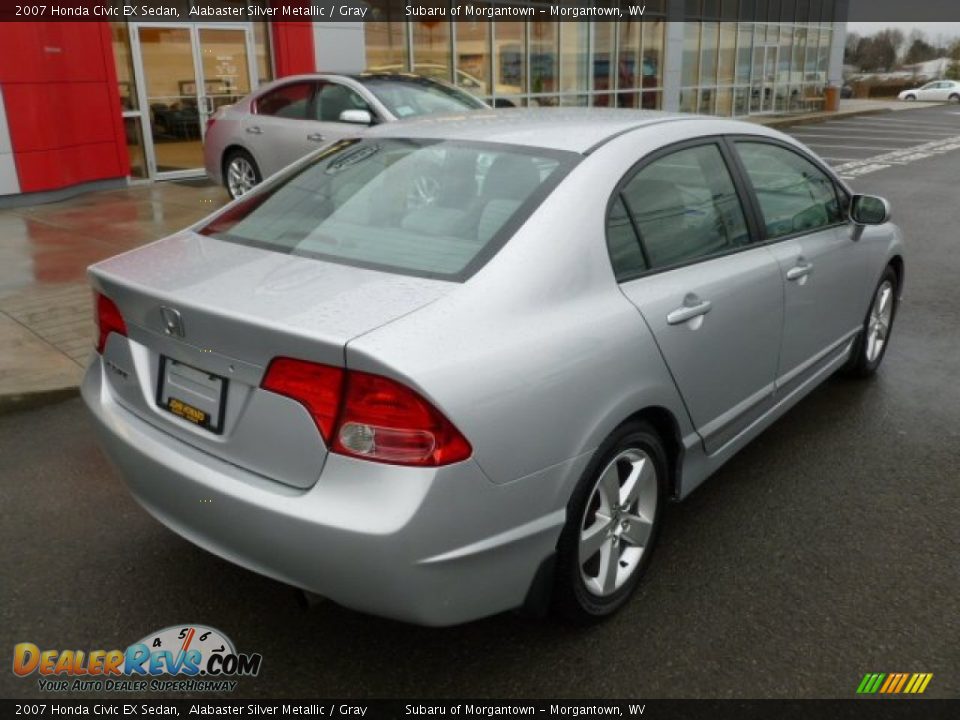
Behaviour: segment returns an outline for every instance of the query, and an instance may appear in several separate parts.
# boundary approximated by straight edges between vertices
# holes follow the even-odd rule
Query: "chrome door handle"
[[[262,134],[262,131],[260,127],[256,126],[251,126],[253,127],[248,127],[246,128],[246,132],[252,134],[258,134],[256,135]]]
[[[694,318],[705,315],[711,310],[712,304],[710,301],[702,301],[692,305],[685,305],[669,313],[666,318],[669,325],[678,325],[686,322]]]
[[[325,138],[322,134],[318,133],[314,133],[307,136],[308,140],[317,142],[321,142],[325,140]]]
[[[787,280],[792,281],[796,281],[807,276],[812,272],[813,266],[811,263],[802,263],[804,264],[799,264],[787,271],[786,276]]]

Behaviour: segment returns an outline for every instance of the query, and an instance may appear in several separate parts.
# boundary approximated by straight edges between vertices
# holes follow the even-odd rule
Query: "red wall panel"
[[[125,177],[129,171],[109,26],[102,22],[25,23],[0,23],[0,77],[11,141],[22,192],[57,189],[92,180]]]
[[[276,77],[316,72],[316,62],[314,50],[313,30],[312,22],[271,22],[273,52]]]

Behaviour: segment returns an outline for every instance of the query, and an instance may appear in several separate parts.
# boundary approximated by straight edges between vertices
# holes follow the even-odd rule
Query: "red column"
[[[309,20],[304,21],[283,21],[271,22],[271,34],[275,73],[278,78],[290,75],[316,72],[316,64],[314,46],[313,23]],[[300,0],[300,4],[305,7],[309,6],[308,0]],[[273,4],[279,7],[281,3],[275,1]],[[290,1],[284,5],[291,6]]]

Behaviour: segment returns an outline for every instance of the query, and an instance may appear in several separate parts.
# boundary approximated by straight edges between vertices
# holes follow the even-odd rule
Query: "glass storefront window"
[[[380,69],[407,70],[407,42],[406,23],[400,22],[378,22],[372,21],[364,24],[367,69]]]
[[[732,115],[733,107],[733,88],[719,88],[717,91],[715,114],[726,117]]]
[[[662,63],[665,25],[662,20],[650,19],[642,22],[643,32],[644,87],[660,87],[662,83],[663,72]]]
[[[148,176],[143,135],[140,118],[134,117],[125,117],[124,122],[127,149],[130,166],[130,177],[137,179],[143,179]]]
[[[617,87],[621,90],[637,89],[641,87],[643,75],[642,50],[642,33],[641,22],[621,22],[619,29],[619,53],[617,71]]]
[[[574,92],[582,92],[590,90],[590,64],[589,51],[590,27],[588,23],[580,23],[564,22],[559,24],[560,30],[560,75],[561,91],[565,93]]]
[[[526,59],[525,24],[521,22],[494,22],[494,76],[496,85],[495,91],[498,96],[526,93]]]
[[[717,83],[721,85],[729,85],[734,83],[736,52],[737,28],[735,23],[720,23],[720,44],[718,58]]]
[[[719,24],[714,22],[702,22],[700,82],[703,85],[713,85],[717,83],[717,59]]]
[[[121,107],[123,111],[137,110],[139,106],[135,85],[130,40],[127,24],[123,22],[111,22],[110,26]]]
[[[491,61],[489,24],[481,22],[459,22],[454,24],[456,29],[456,85],[475,95],[486,96],[491,95],[490,71]]]
[[[422,73],[432,77],[442,77],[448,81],[452,80],[450,29],[450,23],[439,21],[420,21],[412,23],[413,71]]]
[[[748,23],[742,23],[739,29],[739,37],[737,54],[736,77],[737,84],[745,84],[750,82],[751,76],[751,65],[753,37],[753,25]]]
[[[613,55],[616,24],[611,22],[599,22],[594,24],[593,55],[592,59],[593,69],[593,91],[600,91],[613,90],[615,86],[614,81],[617,64]],[[607,94],[594,96],[593,106],[606,107],[611,105],[611,96]]]
[[[556,93],[558,89],[559,45],[559,23],[538,21],[530,23],[530,51],[529,55],[530,71],[530,92],[535,94],[544,93]],[[537,104],[555,104],[552,98],[537,99]]]
[[[714,114],[715,110],[716,88],[700,88],[699,101],[697,112],[701,114]]]
[[[690,113],[695,113],[697,109],[698,92],[696,88],[684,88],[681,90],[680,97],[679,108],[681,112]]]
[[[682,76],[682,86],[696,87],[699,83],[700,36],[700,23],[694,22],[684,22],[684,38]]]
[[[253,29],[258,83],[263,84],[271,80],[273,76],[271,60],[271,47],[269,37],[269,29],[267,23],[259,22],[253,22]]]

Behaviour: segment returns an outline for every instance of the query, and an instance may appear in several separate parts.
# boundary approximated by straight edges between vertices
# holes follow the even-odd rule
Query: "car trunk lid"
[[[318,480],[327,451],[310,413],[296,401],[259,388],[265,371],[273,357],[290,357],[343,367],[347,342],[430,303],[455,287],[452,283],[369,270],[234,244],[187,231],[92,266],[90,272],[93,285],[117,305],[127,326],[127,341],[111,335],[103,353],[108,380],[121,405],[181,440],[249,470],[298,487],[308,487]],[[189,409],[185,414],[171,412],[170,399]],[[190,414],[196,409],[209,416],[203,424]]]

